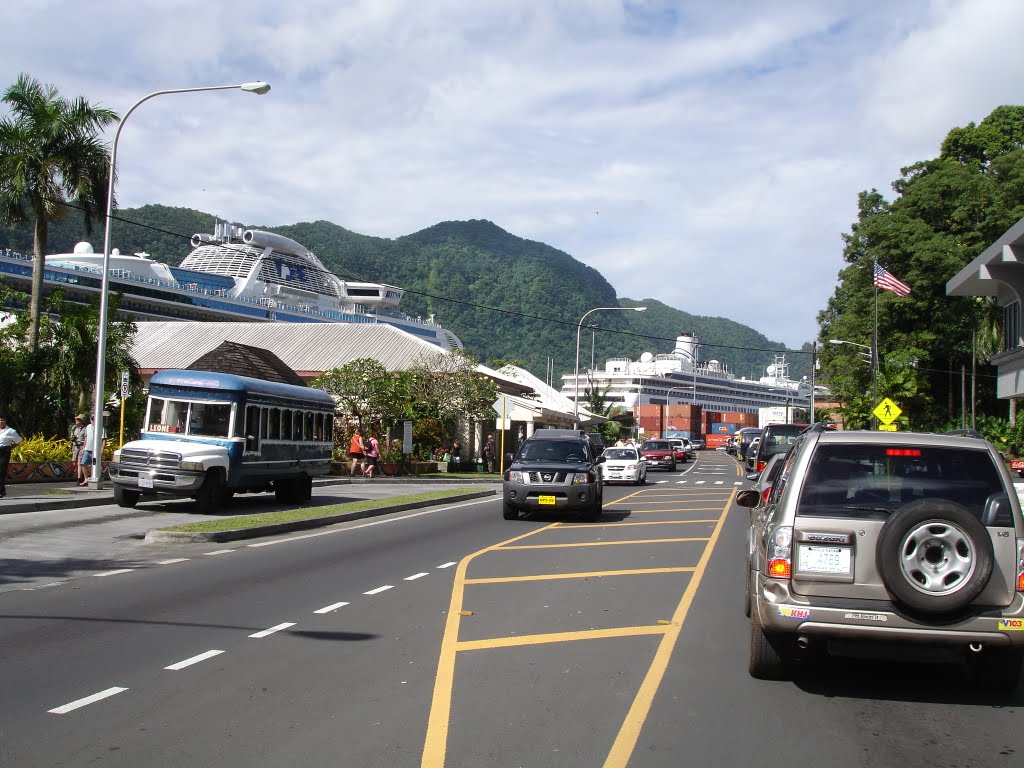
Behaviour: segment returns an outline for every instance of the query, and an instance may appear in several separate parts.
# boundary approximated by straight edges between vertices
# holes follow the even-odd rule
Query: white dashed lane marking
[[[232,549],[224,549],[222,550],[218,550],[204,553],[205,555],[210,556],[223,554],[233,552],[236,550]]]
[[[188,561],[189,558],[174,558],[169,560],[157,561],[157,565],[168,565]]]
[[[370,596],[378,594],[393,588],[393,585],[385,585],[363,593],[365,595]]]
[[[316,614],[324,614],[329,613],[342,607],[349,605],[349,602],[338,602],[317,610],[313,612]]]
[[[418,579],[430,575],[425,572],[421,572],[404,578],[405,581],[413,581]]]
[[[250,638],[263,638],[282,630],[295,626],[295,622],[285,622],[253,634],[249,635]]]
[[[104,577],[108,576],[115,575],[132,572],[135,569],[120,569],[116,570],[113,570],[94,574],[97,577]]]
[[[126,687],[112,687],[105,690],[47,711],[50,713],[57,714],[64,714],[128,690]]]
[[[437,568],[442,569],[444,569],[452,567],[456,565],[457,563],[453,561],[452,562],[448,562],[437,566]]]
[[[225,652],[222,650],[210,650],[201,654],[165,667],[164,669],[176,671],[200,662],[218,655]]]

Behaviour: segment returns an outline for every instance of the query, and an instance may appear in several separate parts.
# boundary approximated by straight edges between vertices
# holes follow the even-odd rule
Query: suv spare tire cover
[[[914,611],[930,614],[948,613],[964,608],[981,593],[990,579],[993,568],[993,547],[986,527],[964,507],[951,501],[936,499],[920,499],[908,503],[892,515],[879,534],[876,553],[876,566],[885,587],[894,601]]]

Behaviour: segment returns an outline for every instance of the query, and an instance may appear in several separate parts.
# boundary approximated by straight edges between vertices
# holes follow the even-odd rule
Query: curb
[[[286,532],[324,527],[338,523],[378,516],[386,514],[496,495],[496,490],[490,489],[446,498],[414,502],[401,503],[352,512],[344,512],[311,519],[215,532],[184,532],[155,529],[148,531],[145,537],[145,542],[171,543],[222,542],[255,538]]]

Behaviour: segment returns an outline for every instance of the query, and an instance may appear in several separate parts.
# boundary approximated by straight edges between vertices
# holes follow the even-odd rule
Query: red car
[[[676,454],[674,446],[667,440],[659,440],[646,440],[641,446],[640,451],[647,463],[649,469],[659,468],[674,471],[676,470]]]

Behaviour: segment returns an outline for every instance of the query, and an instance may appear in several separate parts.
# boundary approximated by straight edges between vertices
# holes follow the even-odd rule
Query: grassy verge
[[[215,532],[241,529],[320,518],[350,512],[357,512],[410,502],[456,500],[465,495],[479,492],[479,488],[463,488],[461,489],[445,489],[378,499],[364,500],[324,506],[310,507],[234,517],[170,526],[158,529],[164,531],[191,532]]]

